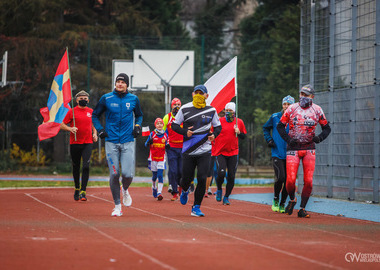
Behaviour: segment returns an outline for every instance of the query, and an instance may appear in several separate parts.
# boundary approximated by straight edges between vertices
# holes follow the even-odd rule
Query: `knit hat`
[[[154,125],[155,127],[157,123],[160,122],[163,124],[164,123],[163,120],[164,119],[158,118],[157,117],[154,123]]]
[[[234,102],[230,102],[226,104],[225,108],[226,110],[229,109],[234,111],[235,112],[236,112],[235,108],[236,106]]]
[[[287,103],[292,104],[296,101],[295,100],[292,96],[288,95],[289,96],[284,97],[282,101],[282,104]]]
[[[116,78],[115,83],[115,85],[117,81],[120,80],[124,81],[127,85],[128,87],[129,85],[129,79],[128,75],[127,75],[124,73],[120,73]]]
[[[85,96],[89,97],[89,95],[86,91],[82,90],[76,94],[75,97],[76,98],[80,96]]]
[[[173,98],[172,102],[171,103],[171,107],[173,107],[173,104],[178,103],[179,103],[181,107],[181,102],[179,98]]]

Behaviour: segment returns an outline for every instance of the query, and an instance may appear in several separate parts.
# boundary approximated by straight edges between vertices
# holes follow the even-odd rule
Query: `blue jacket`
[[[276,127],[279,122],[281,117],[282,117],[283,112],[279,112],[272,114],[268,121],[267,121],[263,126],[264,137],[267,143],[272,140],[274,140],[276,146],[275,147],[271,149],[272,155],[272,157],[276,157],[280,159],[286,159],[286,150],[287,144],[282,138],[278,132]],[[286,129],[287,133],[289,130],[289,126],[287,126]],[[272,136],[271,133],[271,129],[272,131]]]
[[[106,94],[101,97],[92,114],[92,119],[94,127],[99,131],[103,129],[109,134],[104,140],[114,143],[122,143],[134,141],[133,133],[134,125],[137,124],[141,126],[143,115],[140,107],[140,103],[138,97],[128,92],[120,94],[115,89],[114,91]],[[104,129],[100,122],[100,117],[105,112],[106,125]]]

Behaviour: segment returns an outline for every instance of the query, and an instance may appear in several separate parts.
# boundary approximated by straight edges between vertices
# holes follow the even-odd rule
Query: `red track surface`
[[[0,190],[0,269],[188,269],[366,269],[380,269],[380,262],[347,262],[345,258],[347,253],[365,253],[380,254],[380,224],[378,223],[312,213],[310,219],[297,218],[296,212],[291,216],[272,212],[270,206],[247,202],[232,200],[229,207],[216,202],[214,196],[204,199],[201,209],[207,217],[199,218],[190,216],[193,194],[185,207],[179,201],[171,202],[169,192],[161,202],[154,200],[151,195],[151,189],[146,187],[130,187],[133,200],[132,208],[123,207],[124,215],[120,217],[110,217],[113,205],[109,188],[88,188],[88,202],[74,202],[72,188],[35,189]],[[272,189],[254,188],[234,188],[234,194],[271,192]]]

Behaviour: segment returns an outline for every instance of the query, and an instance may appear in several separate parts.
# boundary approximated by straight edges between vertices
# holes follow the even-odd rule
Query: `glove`
[[[108,134],[103,128],[101,131],[100,129],[98,136],[102,139],[106,138],[107,136],[108,138]]]
[[[289,139],[291,140],[287,143],[292,147],[293,147],[297,145],[298,141],[295,139]]]
[[[165,147],[166,150],[169,150],[171,148],[170,144],[166,144]]]
[[[317,143],[317,144],[321,142],[321,138],[318,136],[314,136],[312,140],[313,140],[313,142]]]
[[[148,140],[148,145],[152,145],[153,143],[153,138],[150,138],[149,142]]]
[[[267,143],[268,147],[273,148],[277,147],[276,146],[275,142],[273,141],[275,140],[271,140]]]
[[[135,125],[134,129],[132,133],[134,138],[135,138],[139,135],[141,134],[141,127],[139,125]]]

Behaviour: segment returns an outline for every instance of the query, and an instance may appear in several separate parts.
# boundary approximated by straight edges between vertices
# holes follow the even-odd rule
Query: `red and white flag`
[[[149,136],[150,135],[150,131],[149,126],[145,127],[142,127],[142,136]]]
[[[223,110],[226,104],[231,101],[231,99],[237,95],[237,83],[236,79],[237,59],[236,55],[232,60],[210,78],[204,84],[208,90],[209,97],[207,98],[206,102],[217,110],[218,113]]]

